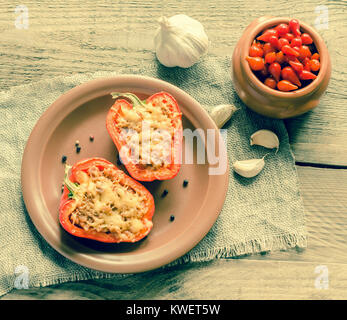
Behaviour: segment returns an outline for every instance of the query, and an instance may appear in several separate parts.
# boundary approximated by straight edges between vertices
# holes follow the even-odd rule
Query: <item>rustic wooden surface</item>
[[[120,281],[102,280],[63,284],[49,287],[26,290],[14,290],[2,299],[169,299],[347,299],[347,293],[347,134],[346,83],[347,47],[347,1],[341,1],[251,1],[158,1],[62,1],[56,2],[31,0],[19,2],[29,8],[29,29],[21,30],[15,28],[14,23],[16,16],[14,9],[17,4],[12,1],[1,1],[0,6],[0,68],[0,91],[14,86],[60,75],[100,71],[116,71],[126,66],[143,66],[155,59],[152,42],[153,35],[159,16],[186,13],[202,22],[211,41],[210,54],[231,56],[233,48],[243,30],[252,20],[261,15],[292,16],[314,25],[317,14],[314,9],[321,4],[327,6],[329,15],[329,29],[319,31],[327,43],[333,66],[332,78],[329,87],[318,108],[300,117],[286,121],[292,147],[297,161],[301,192],[304,200],[307,227],[309,232],[308,248],[300,251],[295,250],[184,266],[173,267],[170,272],[158,270],[155,279],[147,279],[145,275],[136,275],[134,279],[137,290],[128,287],[126,278]],[[317,288],[318,267],[324,265],[329,272],[329,289]]]

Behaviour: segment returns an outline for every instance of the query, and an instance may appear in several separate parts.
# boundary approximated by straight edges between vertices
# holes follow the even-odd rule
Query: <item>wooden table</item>
[[[111,280],[97,280],[63,284],[50,287],[25,290],[16,290],[4,296],[5,299],[22,298],[77,299],[81,298],[122,299],[329,299],[347,299],[347,293],[347,93],[345,89],[347,57],[347,5],[346,1],[314,2],[306,0],[294,1],[230,1],[226,0],[212,1],[163,1],[157,0],[145,2],[140,0],[126,1],[40,1],[29,0],[20,2],[27,6],[29,15],[29,29],[17,29],[14,23],[17,15],[12,1],[0,2],[0,32],[1,36],[0,53],[0,90],[5,90],[13,86],[62,75],[100,71],[116,71],[128,66],[142,66],[155,59],[152,41],[158,18],[163,15],[169,16],[179,13],[185,13],[199,20],[204,26],[211,41],[210,54],[231,55],[233,48],[244,28],[255,18],[263,15],[292,16],[314,25],[318,15],[315,10],[318,5],[325,5],[328,9],[328,29],[318,30],[326,41],[331,55],[333,70],[330,85],[318,108],[300,117],[285,121],[290,137],[290,141],[296,158],[302,196],[304,200],[309,237],[307,249],[248,256],[238,259],[221,260],[174,267],[170,272],[158,270],[154,279],[146,279],[145,275],[135,275],[137,290],[128,287],[126,279],[115,282]],[[324,274],[328,276],[327,287],[319,281]]]

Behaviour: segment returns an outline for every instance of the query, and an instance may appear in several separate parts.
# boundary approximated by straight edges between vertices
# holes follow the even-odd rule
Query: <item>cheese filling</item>
[[[172,111],[168,106],[167,101],[163,101],[159,96],[157,99],[148,103],[143,103],[140,101],[133,103],[133,108],[121,107],[121,111],[117,120],[117,126],[121,132],[121,138],[125,143],[127,147],[126,151],[132,162],[148,169],[156,170],[162,167],[168,167],[172,162],[172,148],[174,140],[174,129],[171,120],[181,114]]]
[[[114,179],[113,169],[107,168],[101,171],[94,165],[88,170],[88,174],[82,171],[76,173],[77,178],[80,183],[74,194],[74,198],[76,201],[76,208],[72,213],[70,217],[71,222],[87,231],[92,230],[99,232],[111,233],[116,235],[121,239],[127,239],[134,240],[141,231],[151,226],[152,222],[143,218],[146,213],[145,199],[145,195]]]

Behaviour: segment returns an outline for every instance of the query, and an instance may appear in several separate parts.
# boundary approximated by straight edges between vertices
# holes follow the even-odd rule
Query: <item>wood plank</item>
[[[319,30],[327,43],[332,58],[333,70],[330,85],[318,108],[301,117],[286,121],[297,162],[304,162],[347,166],[347,149],[346,145],[347,127],[346,91],[344,85],[347,78],[343,66],[347,65],[347,57],[344,53],[347,34],[347,21],[345,17],[346,2],[337,0],[328,2],[322,1],[314,2],[307,0],[292,2],[281,0],[270,3],[220,0],[215,2],[182,0],[178,2],[173,0],[168,1],[156,0],[146,4],[139,0],[127,1],[98,1],[88,0],[78,3],[65,0],[55,4],[48,0],[40,1],[29,0],[25,2],[29,10],[29,29],[20,31],[14,27],[14,3],[0,3],[0,23],[1,41],[0,48],[1,64],[0,91],[21,84],[61,75],[102,71],[116,71],[126,67],[134,67],[143,66],[155,59],[152,41],[154,32],[157,27],[157,19],[162,15],[170,16],[179,13],[186,13],[202,22],[211,41],[209,54],[218,55],[231,55],[233,48],[244,28],[256,17],[269,14],[270,6],[272,15],[287,15],[294,16],[312,25],[317,17],[314,9],[319,5],[326,5],[329,11],[329,30]]]
[[[198,263],[193,266],[181,266],[173,267],[168,270],[158,270],[149,274],[139,274],[129,278],[86,281],[75,283],[69,283],[43,288],[24,290],[16,290],[6,295],[2,299],[76,299],[158,299],[210,299],[214,300],[235,299],[311,299],[347,299],[347,266],[339,264],[325,264],[323,268],[315,263],[301,262],[262,261],[238,260],[222,260],[209,263]],[[327,272],[327,288],[322,280],[323,272]]]
[[[314,262],[323,264],[328,263],[338,263],[347,264],[347,170],[343,169],[327,169],[297,166],[300,185],[300,191],[303,199],[305,211],[305,219],[308,235],[308,247],[303,250],[291,250],[284,252],[273,253],[266,255],[250,256],[249,259],[258,259],[265,260],[272,259],[277,260]]]
[[[140,274],[122,279],[98,280],[62,284],[46,288],[36,288],[28,290],[15,290],[3,297],[3,299],[25,299],[30,298],[41,299],[45,298],[54,299],[210,299],[347,299],[347,226],[347,170],[341,169],[326,169],[307,167],[297,167],[300,180],[300,188],[304,202],[306,215],[306,222],[309,238],[307,248],[262,254],[233,259],[176,266],[168,270],[159,269],[149,273]],[[323,273],[316,268],[323,265],[327,267],[329,279],[329,289],[320,289],[315,286],[318,276]]]
[[[347,167],[347,128],[346,124],[347,114],[347,110],[344,106],[347,100],[342,91],[338,98],[332,100],[328,92],[316,109],[306,114],[296,118],[286,120],[286,125],[290,139],[290,143],[297,162],[317,164],[322,164]]]

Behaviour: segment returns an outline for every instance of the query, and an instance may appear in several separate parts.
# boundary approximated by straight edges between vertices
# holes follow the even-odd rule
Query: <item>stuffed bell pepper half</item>
[[[171,179],[177,175],[180,169],[181,163],[182,141],[183,134],[182,125],[182,114],[176,101],[169,93],[163,92],[159,92],[151,96],[145,100],[140,100],[135,94],[129,93],[112,93],[113,98],[117,100],[110,109],[107,116],[106,125],[109,134],[117,148],[122,162],[131,176],[138,181],[166,180]]]
[[[148,235],[152,228],[152,217],[155,209],[154,200],[150,192],[142,185],[127,175],[110,162],[101,158],[92,158],[80,161],[71,167],[66,165],[64,181],[64,187],[59,210],[59,219],[62,226],[67,232],[75,236],[108,243],[131,242],[136,242]]]

